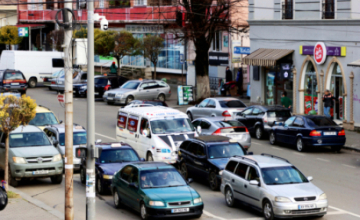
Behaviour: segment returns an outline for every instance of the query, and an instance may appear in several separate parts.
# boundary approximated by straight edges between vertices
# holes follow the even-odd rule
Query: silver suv
[[[248,204],[258,210],[263,212],[265,219],[270,220],[277,218],[287,218],[309,216],[322,216],[326,214],[328,206],[326,194],[316,186],[310,182],[313,178],[304,176],[300,171],[285,159],[267,154],[251,155],[246,156],[232,157],[227,164],[222,174],[221,192],[225,195],[226,204],[231,207],[234,206],[235,200]]]
[[[20,126],[9,134],[9,166],[10,170],[9,175],[9,184],[16,187],[21,179],[28,178],[39,178],[50,177],[53,184],[61,184],[63,176],[63,162],[61,156],[56,148],[52,145],[57,143],[55,142],[52,143],[42,130],[35,126],[27,125],[29,126]],[[0,168],[5,169],[5,135],[1,132],[0,154]]]

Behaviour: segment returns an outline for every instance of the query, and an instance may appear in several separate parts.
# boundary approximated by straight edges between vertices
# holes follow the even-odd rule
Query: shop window
[[[307,66],[305,78],[304,83],[305,83],[304,87],[305,91],[304,90],[305,96],[305,100],[304,101],[305,105],[305,109],[304,113],[307,114],[314,109],[317,113],[318,111],[318,99],[317,94],[318,86],[316,73],[313,65],[310,61]]]
[[[343,94],[345,93],[344,88],[343,79],[340,66],[336,63],[335,63],[332,70],[331,74],[330,89],[329,89],[331,93],[335,98],[335,100],[333,106],[330,110],[330,115],[335,119],[344,120],[344,109],[345,107],[344,102],[344,98]]]
[[[149,5],[152,6],[168,6],[173,5],[172,2],[172,0],[147,0],[149,1]]]
[[[334,19],[335,17],[335,4],[334,0],[323,0],[322,7],[322,18],[325,19]]]
[[[138,121],[138,117],[136,116],[130,116],[128,121],[127,128],[128,130],[132,132],[136,132],[137,130]]]
[[[221,51],[222,47],[221,49],[222,35],[221,31],[217,31],[214,33],[213,44],[213,51]]]
[[[126,126],[127,117],[127,113],[124,113],[120,112],[118,116],[118,125],[116,125],[120,128],[124,129]]]
[[[56,59],[52,59],[52,64],[53,68],[64,68],[64,60],[62,59],[58,59],[54,58]]]
[[[147,4],[147,0],[134,0],[134,6],[146,6]]]
[[[293,0],[285,0],[282,5],[282,19],[293,19]]]

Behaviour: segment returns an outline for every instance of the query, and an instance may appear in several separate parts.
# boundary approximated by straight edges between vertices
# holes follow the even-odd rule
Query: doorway
[[[335,98],[334,105],[333,103],[333,108],[331,108],[330,113],[333,118],[333,119],[344,120],[344,92],[345,94],[344,87],[343,78],[341,72],[340,66],[336,63],[334,63],[334,66],[332,70],[331,77],[330,85],[330,89],[329,89],[331,93]]]

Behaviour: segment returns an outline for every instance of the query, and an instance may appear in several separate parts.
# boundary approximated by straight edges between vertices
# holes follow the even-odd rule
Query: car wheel
[[[299,137],[297,140],[296,145],[298,151],[300,152],[304,152],[305,150],[305,146],[302,140],[303,139]]]
[[[18,181],[14,178],[12,176],[11,171],[9,166],[8,178],[9,182],[9,184],[14,187],[20,186],[19,185],[19,181]]]
[[[98,194],[103,195],[105,190],[104,189],[100,178],[98,176],[96,184],[96,189]]]
[[[165,100],[165,95],[164,94],[160,94],[158,97],[158,100],[164,102]]]
[[[146,157],[147,161],[154,161],[153,157],[151,152],[150,151],[147,155],[147,159]]]
[[[182,164],[181,162],[180,168],[180,172],[184,179],[187,180],[189,175],[188,176],[188,172],[185,162],[183,162]]]
[[[146,220],[150,219],[149,218],[147,213],[145,204],[143,203],[141,203],[140,209],[141,219]]]
[[[116,190],[115,188],[114,190],[113,196],[114,204],[115,208],[120,209],[121,207],[121,202],[117,191]]]
[[[134,100],[134,97],[130,95],[130,96],[127,97],[125,105],[127,105]]]
[[[219,188],[219,182],[218,182],[216,174],[213,172],[211,172],[209,176],[209,181],[210,189],[214,191],[218,190]]]
[[[234,196],[232,190],[231,191],[230,187],[227,187],[225,191],[225,199],[227,206],[232,207],[234,206]]]
[[[36,87],[37,83],[37,82],[36,78],[30,78],[28,82],[28,86],[31,88],[32,88]]]
[[[266,220],[272,220],[274,219],[274,215],[273,210],[271,203],[267,200],[266,200],[263,205],[263,213]]]
[[[192,218],[198,219],[196,218],[201,218],[201,214],[199,215],[197,215]]]
[[[276,140],[275,133],[273,132],[270,133],[269,141],[271,145],[275,145],[276,144]]]
[[[339,152],[341,151],[342,147],[343,146],[331,146],[332,151],[340,153]]]
[[[259,140],[263,138],[263,129],[259,126],[257,126],[255,131],[255,135],[258,140],[259,138]]]
[[[63,175],[61,173],[60,175],[52,176],[51,178],[51,182],[54,184],[61,184],[63,179]]]
[[[188,118],[189,116],[190,121],[193,121],[193,117],[191,113],[192,112],[187,112]]]
[[[80,170],[80,179],[82,184],[85,184],[86,180],[86,178],[85,169],[81,167]]]

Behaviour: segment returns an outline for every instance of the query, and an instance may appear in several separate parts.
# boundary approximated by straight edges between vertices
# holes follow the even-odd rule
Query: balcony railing
[[[293,19],[293,6],[292,2],[283,2],[282,5],[282,19]]]
[[[334,19],[335,17],[335,5],[334,0],[323,0],[322,7],[322,19]]]

